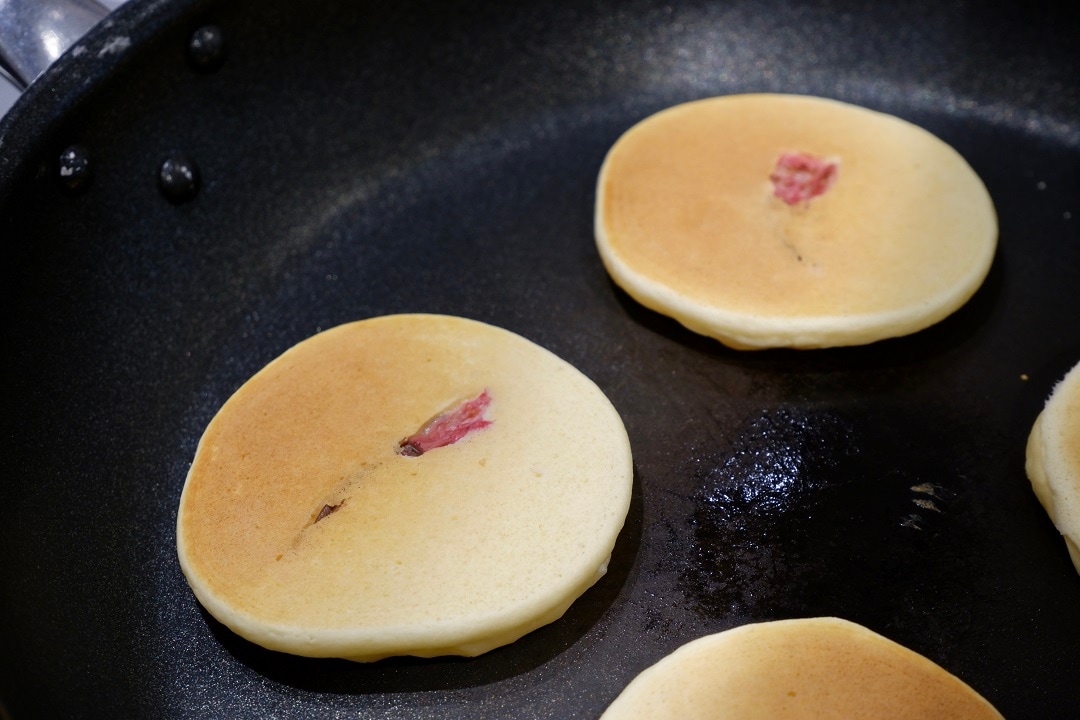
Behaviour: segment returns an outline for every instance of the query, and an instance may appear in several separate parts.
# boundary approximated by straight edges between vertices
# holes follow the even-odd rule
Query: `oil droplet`
[[[182,154],[174,154],[164,160],[159,169],[159,187],[166,198],[175,203],[181,203],[189,201],[197,194],[200,184],[200,175],[197,165],[189,158]]]

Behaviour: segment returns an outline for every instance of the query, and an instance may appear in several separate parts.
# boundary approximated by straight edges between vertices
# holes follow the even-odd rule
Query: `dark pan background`
[[[3,249],[3,412],[0,500],[0,698],[12,718],[596,718],[635,674],[690,639],[752,621],[833,614],[861,623],[931,658],[969,683],[1011,718],[1080,718],[1080,577],[1025,479],[1023,450],[1032,423],[1053,386],[1080,357],[1080,14],[1060,4],[981,2],[847,3],[841,2],[523,3],[132,0],[57,63],[0,124],[0,245]],[[635,453],[636,493],[608,575],[558,622],[476,659],[394,659],[368,665],[282,656],[250,645],[201,612],[175,560],[175,510],[197,439],[217,408],[245,379],[292,344],[333,325],[380,314],[417,311],[458,314],[506,327],[556,352],[596,381],[623,415]],[[609,281],[593,247],[594,179],[606,150],[634,121],[678,101],[745,91],[797,92],[837,98],[899,115],[931,130],[960,151],[985,181],[1000,211],[1000,247],[987,282],[960,312],[922,333],[869,346],[821,351],[735,352],[639,307]],[[198,163],[203,187],[191,202],[169,203],[156,186],[157,165],[177,151]],[[216,72],[196,71],[184,54],[189,34],[208,21],[222,27],[229,53]],[[56,158],[72,142],[88,148],[95,172],[89,189],[70,194],[57,181]]]

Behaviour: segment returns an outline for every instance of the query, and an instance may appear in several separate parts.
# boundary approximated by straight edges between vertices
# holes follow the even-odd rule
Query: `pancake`
[[[922,330],[951,314],[975,294],[989,271],[997,244],[997,215],[987,190],[972,168],[954,149],[930,133],[899,118],[836,101],[797,95],[755,94],[711,98],[674,106],[642,120],[622,135],[609,151],[600,170],[596,192],[595,237],[601,258],[612,279],[635,300],[697,332],[739,349],[780,347],[809,348],[865,344]]]
[[[630,446],[620,416],[597,386],[567,362],[517,334],[475,321],[438,315],[396,315],[364,320],[327,330],[294,346],[253,376],[221,407],[201,438],[182,493],[177,520],[177,547],[181,567],[196,596],[209,613],[241,636],[266,648],[299,655],[369,661],[391,656],[476,655],[508,643],[557,618],[603,575],[629,506],[632,478]]]
[[[1055,387],[1033,426],[1026,448],[1026,471],[1036,495],[1064,539],[1074,566],[1080,573],[1080,364],[1078,364]]]
[[[864,627],[845,620],[827,617],[759,623],[742,626],[688,643],[637,676],[602,715],[600,720],[674,720],[715,719],[732,720],[830,718],[892,718],[898,720],[958,720],[1001,719],[1001,715],[970,687],[928,659]]]

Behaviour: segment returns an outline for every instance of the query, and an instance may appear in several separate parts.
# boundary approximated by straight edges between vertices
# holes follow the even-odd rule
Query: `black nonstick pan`
[[[1080,577],[1024,475],[1026,435],[1053,386],[1080,357],[1080,26],[1077,9],[1028,3],[642,2],[543,3],[132,0],[81,40],[26,92],[0,125],[0,243],[3,249],[3,481],[0,485],[0,700],[11,718],[596,718],[636,673],[690,639],[752,621],[823,615],[847,617],[924,654],[973,686],[1009,718],[1080,718]],[[394,312],[438,312],[479,319],[518,332],[570,361],[599,384],[625,419],[635,456],[635,497],[608,574],[558,621],[483,657],[353,663],[276,655],[241,640],[202,611],[177,567],[174,525],[178,499],[199,435],[222,402],[248,377],[289,346],[333,324]],[[1000,215],[1000,247],[985,285],[961,311],[922,333],[861,347],[816,351],[734,352],[634,303],[609,280],[594,248],[592,226],[595,177],[607,148],[635,121],[676,102],[752,90],[827,96],[899,115],[933,131],[963,154],[987,184]],[[190,40],[209,25],[220,30],[221,51],[191,53]]]

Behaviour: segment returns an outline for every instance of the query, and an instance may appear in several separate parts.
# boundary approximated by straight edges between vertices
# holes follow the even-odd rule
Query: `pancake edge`
[[[1025,457],[1025,470],[1033,491],[1065,543],[1071,560],[1076,570],[1080,574],[1080,518],[1069,519],[1059,516],[1059,497],[1066,494],[1075,497],[1080,491],[1080,478],[1072,474],[1064,459],[1055,455],[1063,450],[1058,446],[1050,447],[1060,432],[1056,427],[1067,408],[1069,400],[1080,407],[1080,364],[1076,364],[1054,387],[1043,408],[1034,422],[1026,444]]]

